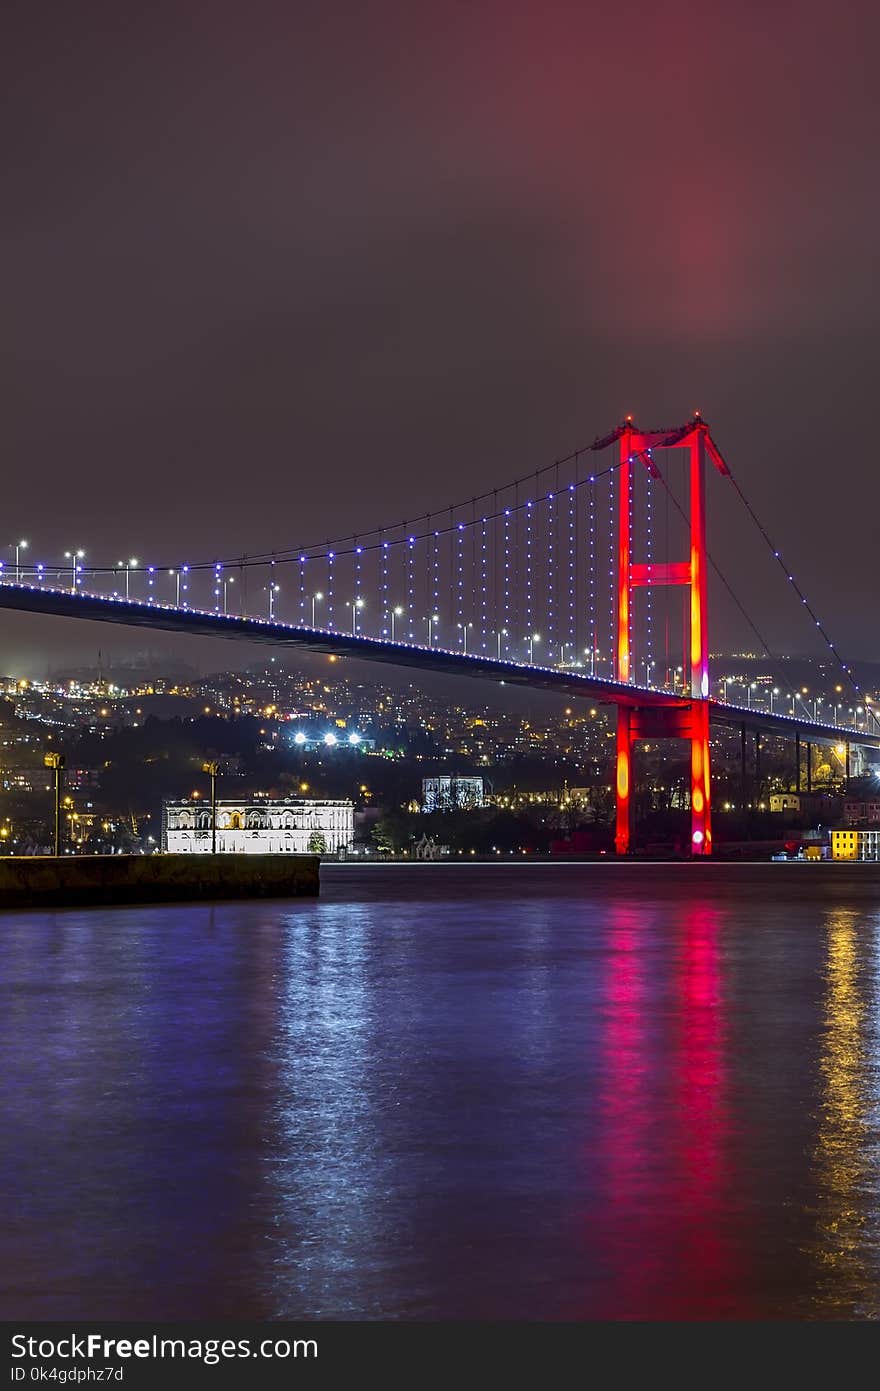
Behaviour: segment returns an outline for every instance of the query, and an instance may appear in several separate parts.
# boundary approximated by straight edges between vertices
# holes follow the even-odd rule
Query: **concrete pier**
[[[61,856],[0,857],[0,909],[52,906],[82,906],[113,903],[140,903],[253,898],[281,898],[319,894],[319,857],[315,855],[227,854],[175,854],[99,856]]]

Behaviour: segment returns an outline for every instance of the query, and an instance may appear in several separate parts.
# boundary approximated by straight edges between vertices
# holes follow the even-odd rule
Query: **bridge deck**
[[[32,613],[267,644],[276,647],[298,649],[554,692],[571,697],[633,708],[687,707],[690,698],[660,690],[615,682],[570,670],[542,667],[452,651],[258,619],[117,598],[110,598],[43,587],[0,583],[0,608]],[[734,706],[713,700],[709,708],[714,723],[791,737],[797,732],[816,743],[846,742],[880,749],[880,736],[844,727],[816,723],[807,719]]]

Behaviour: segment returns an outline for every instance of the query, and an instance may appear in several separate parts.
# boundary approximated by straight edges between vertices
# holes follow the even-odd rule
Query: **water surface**
[[[325,867],[321,900],[20,913],[0,917],[0,1069],[3,1217],[0,1244],[0,1316],[39,1318],[877,1318],[880,1307],[880,876],[867,866],[610,865]]]

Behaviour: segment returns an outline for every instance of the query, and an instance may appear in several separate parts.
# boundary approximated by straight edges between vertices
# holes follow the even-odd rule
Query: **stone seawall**
[[[157,854],[145,856],[0,857],[0,909],[51,906],[81,906],[114,903],[140,903],[264,897],[277,898],[319,894],[319,857],[314,855],[232,854]]]

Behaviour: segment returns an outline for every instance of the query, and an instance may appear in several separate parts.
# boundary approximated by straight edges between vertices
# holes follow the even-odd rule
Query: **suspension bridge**
[[[645,431],[629,417],[609,434],[530,474],[462,502],[337,540],[236,557],[87,564],[84,550],[71,551],[53,563],[22,560],[23,541],[11,566],[0,566],[0,608],[271,644],[547,690],[616,707],[616,850],[623,856],[631,846],[635,747],[641,740],[680,739],[690,747],[691,851],[705,857],[712,851],[710,728],[714,724],[740,730],[744,758],[747,731],[791,738],[796,746],[799,777],[801,741],[812,744],[845,745],[848,768],[851,745],[880,749],[880,720],[744,493],[699,413],[679,427]],[[709,465],[742,507],[838,671],[849,720],[823,722],[782,674],[774,691],[788,708],[761,710],[712,695],[710,684],[707,606],[710,574],[740,611],[769,661],[777,660],[707,547],[706,496]]]

